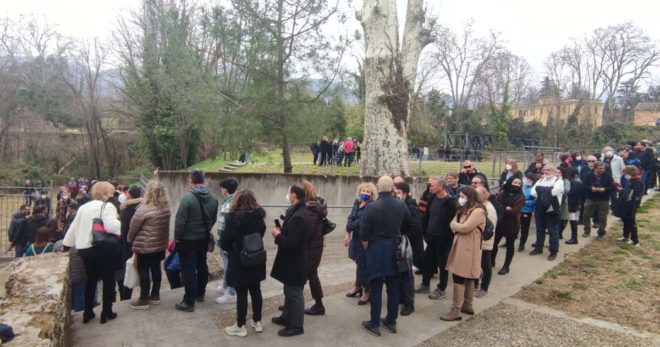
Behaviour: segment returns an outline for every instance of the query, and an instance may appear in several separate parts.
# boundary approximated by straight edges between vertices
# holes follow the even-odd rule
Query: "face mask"
[[[365,202],[369,201],[371,197],[371,195],[369,194],[360,194],[360,199]]]
[[[467,198],[463,197],[459,197],[458,202],[460,206],[465,206],[467,202]]]
[[[614,154],[613,151],[607,151],[606,154],[607,157],[609,158],[613,157]]]
[[[593,169],[594,165],[594,163],[588,163],[588,167],[591,169]]]
[[[582,157],[581,156],[577,156],[576,159],[577,161],[581,161],[582,159]]]
[[[519,192],[521,191],[521,187],[517,186],[511,186],[511,190],[514,192]]]
[[[286,193],[286,200],[288,204],[291,204],[290,194],[288,193]]]
[[[505,166],[505,167],[507,171],[511,171],[512,169],[512,165],[508,164]]]

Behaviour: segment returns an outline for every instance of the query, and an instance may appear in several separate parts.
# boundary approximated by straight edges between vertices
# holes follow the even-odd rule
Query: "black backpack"
[[[266,252],[263,245],[263,241],[260,234],[256,233],[252,233],[243,237],[243,244],[242,248],[240,252],[240,261],[242,267],[250,268],[258,266],[264,264],[266,261]]]
[[[483,230],[479,226],[478,229],[480,230],[482,237],[483,240],[486,241],[490,240],[494,235],[494,231],[495,227],[491,221],[487,216],[485,226]]]

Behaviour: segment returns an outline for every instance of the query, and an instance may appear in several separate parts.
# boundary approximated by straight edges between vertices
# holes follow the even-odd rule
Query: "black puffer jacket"
[[[33,243],[35,239],[37,231],[40,228],[46,226],[48,219],[46,215],[40,214],[35,214],[26,221],[24,232],[26,236],[27,242],[29,244]]]
[[[322,198],[318,198],[314,201],[306,201],[307,213],[308,218],[307,222],[308,226],[307,249],[307,267],[308,271],[316,270],[320,264],[322,256],[324,244],[323,225],[323,220],[327,215],[327,202]]]
[[[303,202],[299,202],[294,205],[290,206],[285,215],[282,227],[282,233],[275,238],[275,242],[278,246],[277,252],[271,272],[271,277],[289,286],[302,286],[307,282],[306,245],[306,240],[308,232],[307,219],[307,208]]]
[[[266,213],[261,207],[256,210],[244,212],[233,212],[226,215],[225,224],[225,229],[221,235],[220,244],[221,248],[229,253],[229,264],[226,275],[227,284],[232,287],[245,288],[265,280],[266,276],[266,264],[264,263],[258,266],[247,268],[241,266],[240,256],[240,252],[243,246],[243,237],[254,233],[258,233],[263,238],[266,228],[264,220]]]

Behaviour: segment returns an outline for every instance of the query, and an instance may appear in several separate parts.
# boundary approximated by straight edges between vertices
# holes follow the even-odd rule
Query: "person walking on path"
[[[380,325],[391,333],[396,333],[396,321],[398,314],[399,292],[399,270],[395,253],[395,239],[402,234],[402,229],[407,227],[410,223],[410,213],[404,202],[394,198],[392,194],[393,184],[392,178],[388,176],[381,176],[377,184],[379,197],[377,201],[367,207],[361,221],[360,230],[360,236],[365,252],[366,267],[371,289],[370,298],[371,311],[369,320],[362,322],[362,328],[374,336],[380,336]],[[387,318],[381,318],[383,282],[387,288]]]
[[[225,217],[225,227],[220,240],[220,247],[228,253],[229,259],[227,271],[225,277],[229,286],[235,288],[237,294],[236,324],[223,329],[229,336],[247,337],[246,320],[248,305],[248,291],[251,298],[253,314],[250,326],[258,333],[263,332],[262,317],[262,306],[263,302],[260,284],[266,277],[266,261],[251,265],[242,263],[241,254],[244,247],[244,240],[248,237],[256,234],[262,240],[265,233],[266,227],[264,220],[266,212],[258,203],[254,194],[251,190],[242,190],[234,195],[228,213]]]
[[[195,302],[204,302],[205,291],[208,280],[207,252],[211,241],[211,228],[216,222],[218,210],[218,200],[209,190],[205,184],[204,173],[200,170],[193,170],[188,178],[190,189],[181,199],[175,219],[175,230],[174,235],[176,242],[176,248],[179,254],[184,282],[185,293],[182,301],[175,305],[176,310],[193,313]]]
[[[218,221],[217,234],[218,248],[223,268],[226,272],[229,262],[228,252],[220,247],[220,241],[225,228],[225,217],[229,212],[233,197],[238,187],[238,181],[233,178],[228,178],[220,182],[221,193],[225,198],[223,201],[219,210]],[[236,293],[234,288],[227,285],[226,276],[224,276],[218,287],[218,291],[224,294],[216,299],[216,303],[221,304],[236,303]]]
[[[472,306],[475,287],[474,283],[481,275],[481,245],[482,239],[481,232],[486,226],[486,210],[479,200],[476,190],[466,185],[460,192],[458,201],[459,207],[456,215],[450,225],[454,235],[453,244],[449,256],[446,269],[452,274],[454,284],[453,291],[453,300],[451,310],[440,317],[441,320],[448,321],[462,320],[461,313],[473,315],[474,311]]]
[[[140,282],[140,295],[139,299],[130,303],[130,309],[147,309],[152,305],[160,304],[160,290],[162,277],[161,262],[165,257],[165,253],[169,240],[169,224],[171,215],[166,191],[164,186],[159,181],[152,181],[147,184],[144,202],[140,204],[131,220],[127,240],[131,244],[135,254]]]
[[[278,226],[279,220],[272,232],[273,237],[278,249],[271,272],[271,277],[283,283],[284,305],[281,316],[272,318],[272,323],[285,327],[277,332],[279,336],[286,337],[304,334],[304,304],[303,287],[307,280],[307,245],[306,241],[309,231],[307,211],[305,204],[305,191],[303,185],[297,182],[289,187],[286,198],[290,205],[285,214],[281,227]]]

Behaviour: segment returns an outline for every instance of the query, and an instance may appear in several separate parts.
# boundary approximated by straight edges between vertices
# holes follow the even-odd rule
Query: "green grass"
[[[188,170],[200,169],[206,172],[217,172],[217,171],[233,161],[234,160],[214,159],[209,159],[207,160],[201,161],[189,167]]]

